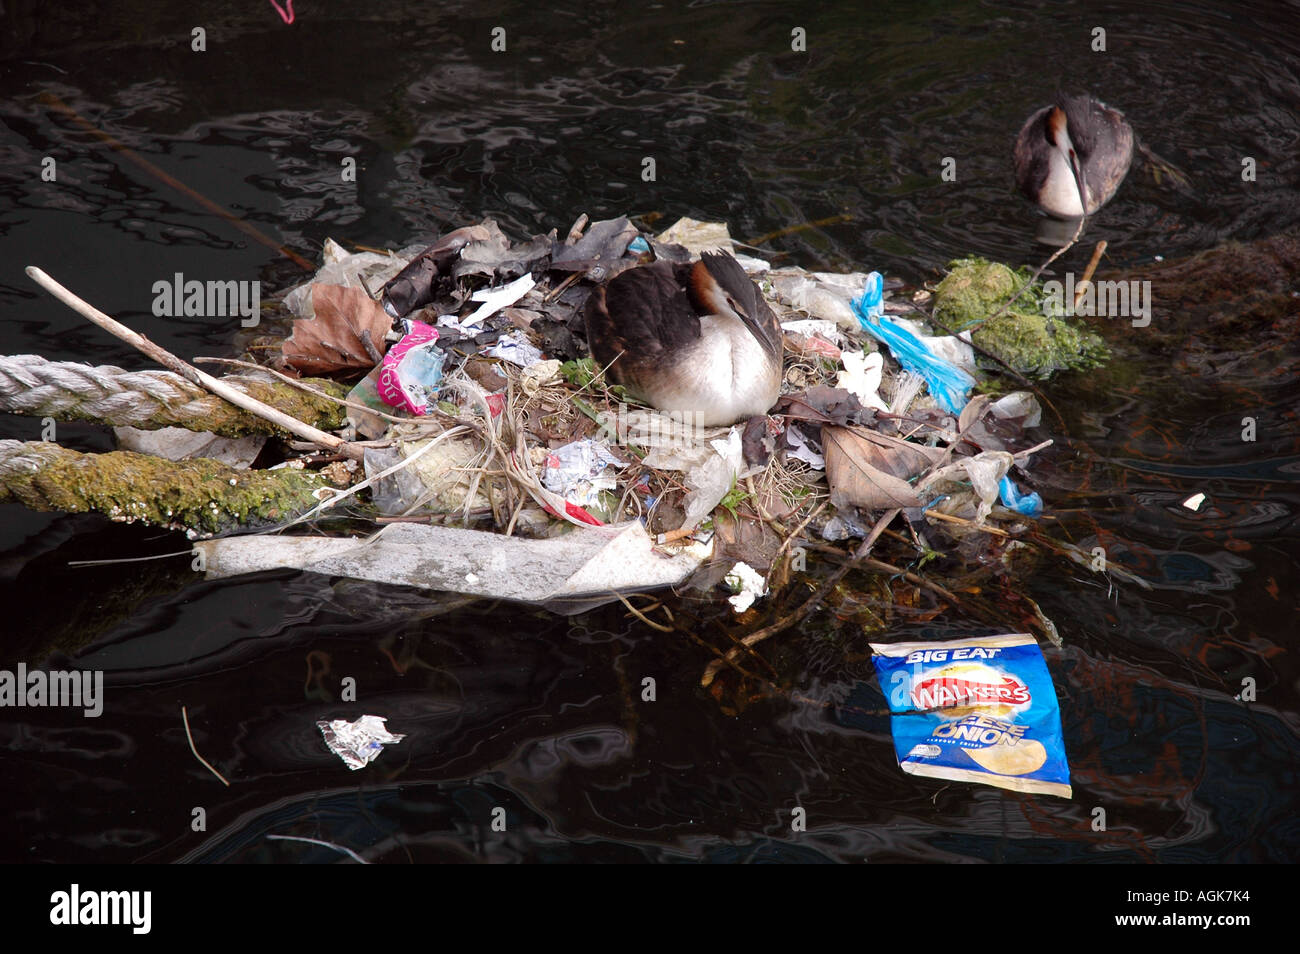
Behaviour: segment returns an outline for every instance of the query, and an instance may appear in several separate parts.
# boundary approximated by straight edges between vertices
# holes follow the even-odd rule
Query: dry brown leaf
[[[958,432],[964,433],[981,420],[992,399],[987,395],[977,395],[968,402],[961,412],[958,424]]]
[[[872,510],[921,506],[921,501],[906,478],[918,476],[944,456],[944,451],[904,441],[861,428],[823,426],[822,433],[827,478],[831,488],[831,499],[834,506],[853,505]]]
[[[315,318],[294,320],[292,336],[283,345],[284,359],[289,366],[305,373],[320,374],[349,369],[369,369],[378,364],[386,348],[384,337],[391,326],[391,320],[381,306],[360,289],[320,283],[312,286],[312,302]],[[370,348],[362,336],[368,336]]]

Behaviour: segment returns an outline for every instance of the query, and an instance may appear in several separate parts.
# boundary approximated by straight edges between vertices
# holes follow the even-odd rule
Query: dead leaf
[[[491,235],[486,223],[457,229],[441,237],[438,241],[421,252],[382,288],[381,297],[387,309],[394,317],[403,317],[428,304],[449,284],[447,277],[455,261],[468,243],[486,241]]]
[[[715,557],[730,565],[737,560],[745,560],[757,573],[766,574],[782,543],[781,539],[769,525],[760,519],[746,515],[732,516],[726,509],[719,508],[714,517],[716,534],[715,543]]]
[[[862,405],[852,393],[845,389],[819,385],[801,392],[782,395],[770,413],[774,415],[782,415],[799,420],[815,421],[820,423],[842,425],[859,423],[864,412]]]
[[[597,222],[591,225],[580,239],[572,245],[556,245],[552,258],[551,269],[558,271],[586,271],[596,266],[608,266],[624,256],[628,246],[640,233],[629,221],[625,215],[618,218]]]
[[[987,407],[992,402],[989,395],[978,395],[970,400],[961,412],[958,424],[958,433],[964,433],[981,420]]]
[[[315,318],[294,320],[292,336],[283,344],[283,354],[287,365],[305,373],[320,374],[350,369],[371,369],[380,361],[386,348],[384,337],[391,326],[391,320],[378,303],[369,298],[362,289],[317,283],[312,286],[312,305]]]
[[[827,477],[831,490],[831,501],[836,506],[854,505],[871,510],[916,507],[923,503],[907,480],[920,475],[945,456],[945,451],[885,436],[862,428],[823,426],[822,435]]]

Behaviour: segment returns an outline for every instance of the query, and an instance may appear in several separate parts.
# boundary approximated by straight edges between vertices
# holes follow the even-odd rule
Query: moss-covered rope
[[[319,502],[312,493],[325,484],[318,475],[288,468],[270,471],[237,470],[210,459],[195,459],[176,462],[127,451],[85,455],[50,442],[0,441],[0,502],[19,502],[34,510],[72,512],[97,511],[121,522],[139,522],[206,533],[278,523],[307,510]]]

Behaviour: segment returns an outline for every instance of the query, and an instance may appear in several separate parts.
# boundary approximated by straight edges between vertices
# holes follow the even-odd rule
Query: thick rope
[[[234,469],[210,459],[176,461],[125,451],[86,455],[49,442],[0,441],[0,503],[19,502],[36,511],[101,512],[116,521],[148,523],[209,533],[280,522],[315,505],[314,491],[322,486],[319,476],[286,468],[270,471]]]
[[[276,433],[274,426],[239,409],[172,372],[157,370],[130,372],[117,367],[53,361],[30,355],[0,356],[0,411],[63,420],[86,420],[113,426],[130,426],[150,430],[173,425],[232,437]],[[336,407],[283,384],[246,376],[228,376],[221,380],[232,387],[309,422],[328,422],[339,413]]]

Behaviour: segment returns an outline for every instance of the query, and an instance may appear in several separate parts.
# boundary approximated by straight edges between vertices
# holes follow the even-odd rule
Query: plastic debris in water
[[[898,764],[904,772],[916,776],[985,784],[1014,791],[1049,794],[1067,798],[1072,796],[1058,700],[1043,654],[1033,636],[1026,634],[1005,635],[937,642],[872,643],[873,661],[881,688],[894,715],[891,724]]]
[[[766,594],[767,590],[764,578],[745,562],[741,561],[736,563],[725,577],[725,583],[738,592],[727,599],[735,611],[741,613],[748,609],[756,599]]]
[[[440,386],[446,354],[436,345],[438,334],[436,329],[417,321],[409,321],[407,334],[384,356],[376,386],[380,398],[388,405],[407,410],[416,415],[424,415],[430,402]]]
[[[1198,493],[1182,501],[1182,506],[1190,510],[1195,511],[1199,510],[1206,498],[1206,494]]]
[[[351,770],[360,769],[378,756],[385,745],[399,742],[405,738],[404,734],[390,734],[386,728],[386,718],[372,715],[363,715],[354,722],[339,720],[316,722],[329,748],[345,762]]]
[[[585,507],[597,502],[600,491],[617,489],[617,482],[611,477],[603,476],[608,466],[626,467],[606,446],[588,437],[549,451],[541,477],[544,486],[573,503]]]
[[[882,317],[883,311],[883,279],[877,271],[868,275],[863,294],[851,303],[863,330],[889,347],[894,356],[904,368],[920,375],[925,379],[932,395],[949,413],[960,413],[975,382],[970,374],[953,364],[933,354],[923,341],[906,329]]]
[[[999,483],[999,495],[1001,503],[1006,507],[1024,516],[1035,517],[1041,514],[1043,507],[1041,498],[1037,493],[1021,494],[1009,477],[1004,476]]]

